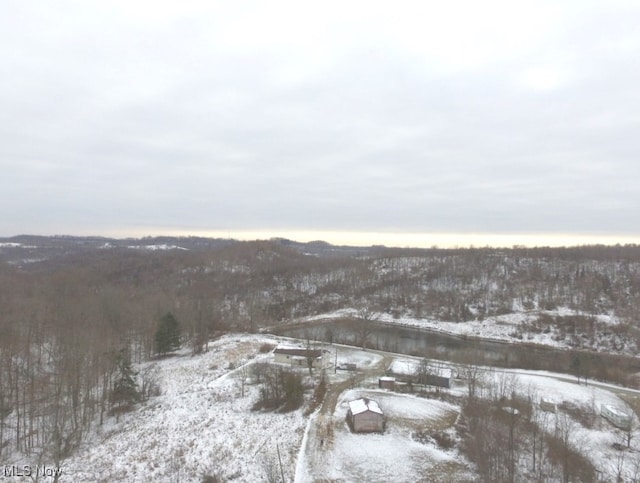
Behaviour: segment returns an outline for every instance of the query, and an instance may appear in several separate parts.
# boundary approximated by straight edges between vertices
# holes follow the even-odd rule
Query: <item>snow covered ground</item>
[[[446,431],[454,435],[454,423],[461,410],[458,404],[376,389],[377,379],[390,364],[399,368],[416,365],[421,359],[341,346],[324,346],[337,351],[339,364],[355,363],[364,377],[356,379],[344,371],[327,371],[330,381],[336,392],[330,411],[325,414],[319,409],[308,418],[301,410],[285,414],[250,411],[259,388],[248,385],[242,398],[240,377],[246,364],[273,357],[258,350],[264,342],[273,345],[284,339],[257,335],[229,335],[212,342],[207,353],[195,357],[184,351],[171,358],[147,363],[158,368],[162,394],[117,419],[110,417],[75,454],[64,462],[62,481],[197,482],[207,475],[217,475],[224,481],[260,482],[279,478],[278,451],[286,480],[302,483],[318,481],[470,481],[474,479],[473,466],[455,449],[442,449],[436,443],[417,439],[415,432],[431,430]],[[556,379],[559,375],[538,371],[504,371],[486,369],[482,376],[484,391],[514,390],[519,394],[590,407],[598,413],[602,404],[626,407],[613,386],[596,386]],[[625,435],[598,415],[590,428],[572,419],[572,440],[594,463],[606,481],[612,481],[619,470],[629,479],[640,466],[640,438],[631,440],[631,450],[619,451],[612,446],[623,443]],[[388,420],[384,434],[352,434],[345,422],[348,401],[365,396],[378,401]],[[550,432],[566,419],[566,413],[559,411],[547,415],[543,423]],[[457,380],[454,388],[446,393],[459,397],[466,393],[465,381]],[[32,464],[25,458],[16,458],[11,464]],[[14,478],[5,478],[0,472],[0,481],[21,481]],[[640,426],[634,416],[634,427]]]
[[[302,456],[303,462],[299,466],[295,481],[299,483],[318,481],[380,482],[449,481],[470,481],[474,476],[464,458],[455,450],[442,450],[433,443],[421,443],[412,437],[415,431],[450,426],[454,423],[459,410],[456,406],[440,401],[424,399],[408,395],[402,395],[380,390],[354,389],[345,391],[340,397],[334,413],[328,422],[333,430],[322,445],[310,445]],[[387,418],[385,432],[381,434],[355,434],[351,432],[345,421],[349,401],[365,397],[379,402]]]
[[[261,343],[274,340],[263,337],[244,336],[226,336],[211,344],[207,354],[193,357],[185,353],[156,363],[159,368],[163,393],[134,411],[122,416],[119,422],[111,418],[82,449],[64,463],[62,482],[96,481],[159,482],[200,482],[205,475],[217,475],[224,481],[266,481],[266,474],[277,468],[277,451],[282,459],[285,477],[292,478],[296,460],[307,420],[300,410],[286,414],[254,412],[250,409],[256,397],[257,386],[245,387],[245,397],[241,397],[238,376],[241,365],[256,357],[269,358],[270,354],[257,354]],[[230,371],[230,363],[239,368]]]
[[[156,244],[154,245],[135,245],[127,246],[127,248],[137,250],[161,251],[172,250],[178,250],[187,251],[189,249],[175,245],[161,244]]]
[[[573,446],[588,457],[600,473],[602,481],[615,481],[618,471],[625,477],[623,481],[633,481],[633,475],[640,476],[640,442],[632,439],[630,448],[622,450],[614,449],[614,444],[627,447],[627,433],[613,426],[600,415],[601,407],[605,405],[611,405],[633,415],[631,428],[634,439],[640,425],[637,417],[632,410],[615,392],[615,386],[611,385],[594,386],[559,380],[550,373],[527,371],[514,371],[510,373],[495,371],[487,371],[484,376],[484,387],[491,385],[495,388],[501,385],[513,390],[525,397],[530,395],[539,403],[542,398],[558,403],[558,410],[544,414],[543,423],[549,433],[553,433],[557,427],[569,427]],[[584,425],[574,417],[561,409],[562,405],[582,408],[585,412],[595,416],[591,425]],[[562,376],[568,378],[573,376]]]
[[[461,408],[453,404],[373,389],[357,389],[343,393],[333,419],[336,429],[336,447],[326,455],[328,465],[342,468],[342,477],[336,469],[324,476],[344,481],[385,481],[384,477],[376,475],[373,471],[366,473],[366,468],[374,468],[378,460],[388,455],[385,460],[395,461],[395,470],[399,476],[395,481],[471,481],[464,457],[453,451],[441,452],[437,447],[421,448],[408,436],[416,421],[426,421],[427,426],[438,422],[438,411],[460,412]],[[550,435],[561,426],[570,427],[572,445],[586,456],[596,467],[603,481],[614,481],[620,472],[629,481],[640,474],[640,437],[637,433],[640,426],[637,416],[633,415],[631,448],[621,450],[613,446],[626,447],[627,432],[614,427],[599,414],[602,405],[609,404],[622,409],[629,414],[634,412],[618,395],[619,387],[607,384],[579,383],[574,376],[543,371],[512,370],[506,371],[485,368],[479,377],[485,394],[504,392],[508,399],[514,392],[521,397],[530,397],[539,405],[542,398],[556,402],[559,407],[555,413],[542,412],[540,423]],[[344,422],[347,401],[362,396],[376,399],[389,418],[388,431],[383,435],[353,435]],[[399,373],[411,373],[422,361],[418,358],[407,356],[393,356],[390,366]],[[585,424],[562,407],[581,408],[591,415],[591,424]],[[445,392],[461,398],[467,392],[466,381],[456,380],[453,388]],[[445,472],[436,477],[438,468],[460,472],[456,478],[447,477]],[[640,391],[626,390],[628,394],[640,398]],[[430,474],[432,479],[421,480],[416,475]],[[372,388],[375,381],[371,378],[363,385]],[[312,481],[303,475],[296,480],[300,482]],[[392,472],[392,467],[382,466],[382,471]],[[419,466],[411,467],[413,461],[423,461]],[[358,463],[362,460],[369,460],[369,466]],[[366,475],[365,480],[359,479],[359,475]]]
[[[399,375],[416,375],[421,369],[422,361],[415,358],[407,357],[395,357],[391,365],[387,368],[389,372]],[[425,368],[429,373],[443,376],[450,377],[452,372],[452,366],[446,362],[433,360],[429,362]]]
[[[372,368],[381,361],[383,357],[378,352],[365,351],[348,346],[332,345],[331,350],[337,352],[337,359],[338,367],[343,367],[347,364],[355,364],[358,370],[364,370]]]

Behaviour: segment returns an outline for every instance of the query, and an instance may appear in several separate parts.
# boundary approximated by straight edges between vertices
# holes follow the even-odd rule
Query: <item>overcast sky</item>
[[[460,234],[472,237],[533,234],[544,244],[544,236],[601,236],[615,243],[640,240],[640,1],[612,1],[286,2],[92,1],[55,1],[10,0],[3,2],[0,29],[0,233],[139,235],[162,233],[261,233],[265,234],[363,232],[413,235],[412,244],[430,243],[422,234]]]

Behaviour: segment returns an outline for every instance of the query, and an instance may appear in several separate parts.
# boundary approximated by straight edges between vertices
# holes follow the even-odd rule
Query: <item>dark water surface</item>
[[[628,383],[624,379],[631,373],[640,372],[640,360],[633,357],[557,348],[535,344],[499,342],[475,337],[453,335],[420,328],[353,319],[339,319],[328,321],[308,322],[303,325],[287,326],[270,331],[279,335],[306,340],[312,340],[337,343],[415,356],[446,360],[456,362],[553,371],[578,375],[621,383]]]

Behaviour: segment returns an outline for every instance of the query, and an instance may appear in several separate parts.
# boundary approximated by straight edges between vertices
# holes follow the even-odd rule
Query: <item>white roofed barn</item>
[[[279,345],[273,350],[274,358],[274,362],[288,364],[296,366],[307,367],[310,365],[314,368],[321,368],[323,361],[323,351],[319,349],[291,346]]]

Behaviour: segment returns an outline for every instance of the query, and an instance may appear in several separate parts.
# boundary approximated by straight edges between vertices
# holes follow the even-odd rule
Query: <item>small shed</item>
[[[621,429],[627,430],[631,428],[632,420],[632,415],[621,408],[612,405],[604,404],[601,407],[601,415],[606,419],[612,424],[617,427]]]
[[[395,377],[385,376],[384,377],[380,377],[378,381],[379,385],[379,388],[392,390],[395,388],[395,384],[396,380]]]
[[[384,432],[384,415],[382,410],[377,402],[366,398],[362,398],[349,402],[349,408],[347,414],[347,420],[353,432],[361,433],[364,432]]]
[[[454,375],[452,370],[448,368],[441,368],[434,374],[426,374],[424,377],[425,384],[440,387],[447,388],[451,388],[453,385]]]

